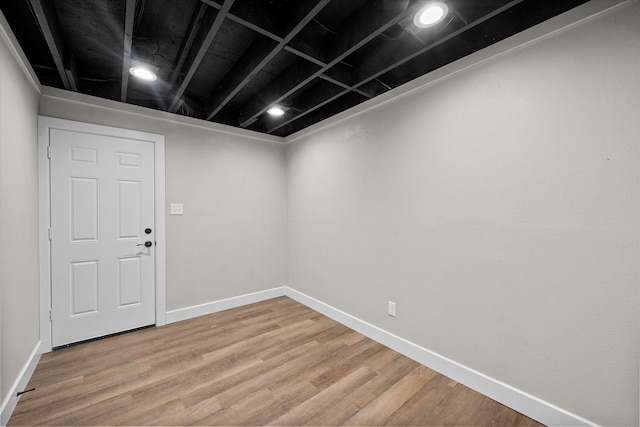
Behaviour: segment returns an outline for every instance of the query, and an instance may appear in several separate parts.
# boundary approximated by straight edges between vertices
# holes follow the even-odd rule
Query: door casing
[[[50,175],[50,168],[48,155],[49,133],[51,129],[58,129],[118,137],[153,142],[155,155],[155,205],[154,209],[155,221],[156,260],[155,269],[155,287],[156,299],[155,303],[156,319],[156,326],[166,325],[166,281],[165,264],[166,260],[165,231],[165,139],[163,135],[60,119],[42,116],[38,116],[39,217],[40,319],[40,328],[41,352],[45,353],[52,350],[52,333],[50,317],[51,303],[51,247],[49,237],[49,231],[51,222]]]

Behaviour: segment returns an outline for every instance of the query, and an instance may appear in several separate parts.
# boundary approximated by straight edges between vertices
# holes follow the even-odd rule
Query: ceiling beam
[[[278,34],[282,32],[268,17],[266,13],[260,22],[256,22],[256,18],[257,14],[253,13],[251,17],[247,16],[241,16],[242,11],[235,10],[228,14],[228,19],[278,43],[282,43],[285,37]],[[322,66],[326,65],[324,58],[324,53],[305,43],[301,40],[293,39],[283,48],[287,51],[301,58]],[[217,9],[221,9],[221,4],[213,0],[199,0],[204,4]]]
[[[331,0],[305,0],[298,2],[298,8],[290,22],[294,23],[285,36],[278,44],[274,45],[272,41],[262,38],[253,44],[228,74],[224,81],[220,84],[221,89],[214,92],[211,96],[212,101],[211,110],[206,119],[210,120],[227,105],[236,94],[250,82],[255,75],[268,65],[273,58],[284,49],[289,42],[328,4]]]
[[[335,65],[324,73],[318,76],[320,78],[343,88],[353,90],[355,68],[342,62]],[[354,91],[368,98],[371,98],[375,95],[356,88]]]
[[[277,44],[272,40],[260,36],[243,54],[214,91],[209,97],[205,111],[207,111],[206,119],[210,120],[220,112],[233,98],[242,89],[268,64],[279,51],[278,48],[281,44]]]
[[[326,93],[314,93],[309,96],[307,104],[311,105],[309,108],[299,113],[293,117],[288,118],[287,120],[277,124],[269,129],[268,129],[266,133],[271,134],[283,127],[307,115],[345,95],[352,91],[349,89],[343,90],[330,94],[328,97]]]
[[[355,51],[388,29],[407,16],[415,14],[419,9],[415,4],[413,7],[405,8],[401,6],[403,2],[391,2],[384,0],[377,0],[373,1],[368,1],[350,17],[344,21],[334,30],[338,35],[329,45],[327,56],[334,64],[343,59],[349,54]],[[397,7],[390,7],[395,3],[397,3]]]
[[[324,56],[319,52],[305,47],[303,50],[298,48],[296,40],[289,44],[290,45],[285,46],[284,50],[297,56],[301,59],[303,59],[322,67],[326,66],[327,62],[319,57]]]
[[[206,13],[208,8],[208,6],[204,3],[200,3],[197,8],[192,17],[188,33],[185,37],[179,53],[178,58],[172,70],[176,70],[171,77],[169,86],[172,88],[180,76],[179,71],[182,69],[187,58],[192,49],[194,43],[199,32]]]
[[[469,30],[525,1],[523,0],[514,0],[474,21],[468,23],[459,29],[453,32],[431,44],[409,53],[401,53],[406,56],[396,58],[395,62],[375,72],[371,72],[367,77],[360,77],[354,85],[349,89],[328,98],[323,101],[320,98],[313,101],[318,103],[307,109],[304,110],[295,116],[269,129],[267,133],[271,134],[284,126],[293,122],[313,112],[346,94],[352,90],[356,91],[360,87],[371,81],[376,79],[387,72],[424,53]],[[366,69],[359,67],[361,74],[366,73]],[[400,48],[400,44],[396,47]]]
[[[342,82],[330,76],[325,74],[320,74],[319,78],[340,87],[344,89],[352,90],[352,86],[348,84]],[[353,89],[353,91],[369,99],[375,97],[372,94],[360,89]]]
[[[282,41],[283,37],[276,33],[283,32],[273,22],[269,17],[265,4],[266,2],[263,1],[259,3],[253,3],[254,7],[258,7],[262,9],[264,13],[251,13],[249,18],[246,5],[243,10],[227,14],[229,19],[262,35],[279,43]],[[222,5],[219,1],[209,0],[202,0],[200,1],[216,9],[221,9]],[[255,22],[257,19],[263,19],[259,22]]]
[[[236,4],[230,18],[233,20],[237,19],[255,26],[259,27],[261,31],[265,31],[269,33],[273,36],[282,38],[286,35],[286,30],[282,24],[280,17],[274,17],[274,1],[258,0],[245,0]]]
[[[386,66],[380,67],[377,61],[371,61],[366,62],[359,67],[357,81],[352,87],[357,88],[373,80],[407,62],[433,49],[475,27],[516,6],[525,0],[513,0],[508,3],[473,21],[468,23],[454,32],[450,33],[434,42],[416,50],[408,50],[402,47],[398,44],[395,50],[396,53],[385,61]]]
[[[196,45],[197,51],[193,54],[181,84],[177,90],[171,103],[169,108],[169,112],[175,112],[185,91],[192,79],[205,56],[207,51],[221,27],[225,18],[227,17],[229,11],[235,0],[226,0],[215,16],[215,18],[211,18],[212,14],[207,13],[204,20],[211,21],[208,25],[204,25],[200,33],[198,43],[193,43]]]
[[[307,61],[297,61],[279,75],[274,83],[272,83],[259,92],[259,93],[251,102],[252,109],[239,112],[238,117],[238,121],[241,127],[247,127],[257,119],[265,111],[274,104],[282,102],[289,95],[294,93],[299,88],[304,86],[314,79],[318,74],[319,67]]]
[[[419,10],[420,2],[416,3],[406,8],[402,7],[402,2],[379,0],[365,2],[363,7],[343,22],[336,31],[337,35],[333,43],[331,43],[327,57],[331,58],[330,62],[312,74],[302,79],[298,79],[299,83],[293,86],[281,76],[272,85],[270,92],[272,96],[256,98],[239,113],[240,121],[239,126],[244,128],[252,123],[272,105],[280,102],[297,91],[351,54],[407,16],[414,14]]]
[[[222,7],[222,3],[216,1],[210,0],[201,0],[201,2],[210,6],[218,10],[220,10]]]
[[[122,102],[127,102],[127,96],[129,76],[129,70],[131,66],[131,57],[133,33],[136,0],[126,0],[124,26],[123,61],[122,68],[121,91],[120,98]]]
[[[324,84],[319,84],[310,90],[305,92],[299,99],[299,102],[296,102],[295,108],[298,112],[303,113],[319,104],[321,104],[337,96],[342,96],[347,90],[343,88],[336,86]]]
[[[72,51],[66,42],[60,28],[55,8],[50,0],[30,0],[35,17],[52,56],[59,75],[65,89],[74,91],[78,91],[78,79],[74,56]]]

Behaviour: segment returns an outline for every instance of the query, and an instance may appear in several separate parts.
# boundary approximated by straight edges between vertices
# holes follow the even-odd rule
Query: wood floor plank
[[[351,422],[354,415],[377,399],[380,395],[381,390],[388,390],[410,373],[412,370],[417,368],[417,363],[407,358],[402,358],[378,373],[377,371],[375,376],[352,393],[350,395],[348,399],[343,399],[335,403],[330,411],[323,411],[317,414],[309,421],[317,425],[356,425]],[[383,418],[374,418],[364,425],[379,424]]]
[[[425,382],[433,378],[437,373],[422,366],[415,366],[410,372],[403,376],[396,382],[381,393],[367,405],[345,422],[346,425],[368,426],[375,424],[384,424],[388,417],[399,409],[410,398],[415,394],[423,387]]]
[[[287,359],[293,363],[304,363],[313,357],[313,353],[319,349],[319,344],[313,342],[309,342],[295,349],[290,350],[282,355],[282,359],[275,358],[250,368],[231,376],[202,388],[188,392],[182,402],[187,408],[206,400],[213,396],[223,404],[233,401],[251,388],[256,387],[257,379],[271,378],[275,380],[286,374],[289,365],[282,362]]]
[[[421,389],[412,396],[396,411],[386,420],[385,425],[407,425],[411,424],[420,425],[448,425],[439,421],[435,414],[438,408],[439,403],[451,392],[449,385],[449,379],[440,375],[436,375],[425,382]]]
[[[369,357],[383,350],[383,346],[371,340],[363,340],[351,346],[347,347],[340,359],[331,364],[330,369],[325,369],[315,377],[309,380],[314,386],[321,388],[325,388],[341,380],[352,372],[364,365],[364,361]]]
[[[349,394],[368,381],[373,378],[376,374],[365,366],[362,366],[334,383],[290,410],[275,420],[269,423],[269,425],[283,426],[300,425],[323,425],[315,421],[323,414],[333,410],[333,406],[338,402],[349,397]]]
[[[36,387],[35,391],[22,396],[8,425],[386,425],[453,425],[540,426],[536,422],[441,375],[286,297],[282,297],[160,327],[149,328],[69,347],[43,355],[27,388]]]
[[[282,387],[271,388],[273,395],[272,400],[263,402],[247,413],[243,418],[247,425],[256,426],[263,426],[282,416],[290,410],[318,393],[318,389],[310,383],[305,381],[301,381]]]

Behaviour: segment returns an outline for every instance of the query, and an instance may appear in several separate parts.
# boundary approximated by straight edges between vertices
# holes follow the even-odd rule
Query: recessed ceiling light
[[[446,4],[441,2],[429,2],[422,8],[418,11],[414,18],[414,23],[417,27],[422,28],[429,27],[435,25],[443,20],[446,16],[448,12],[448,8]]]
[[[148,67],[143,65],[137,65],[130,68],[129,72],[134,76],[142,80],[149,81],[155,81],[157,78],[156,74]]]
[[[268,114],[275,117],[283,116],[285,113],[284,109],[282,107],[276,106],[270,107],[267,111]]]

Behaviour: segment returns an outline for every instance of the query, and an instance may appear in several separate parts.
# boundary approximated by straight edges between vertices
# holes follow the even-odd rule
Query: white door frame
[[[95,134],[146,141],[154,143],[155,151],[155,233],[156,248],[155,259],[156,326],[166,325],[166,319],[165,226],[165,137],[161,135],[67,120],[38,116],[38,156],[39,188],[39,241],[40,301],[40,327],[41,351],[44,353],[52,351],[52,333],[50,317],[51,307],[51,249],[49,235],[51,210],[50,189],[50,169],[48,151],[50,129],[57,129]]]

